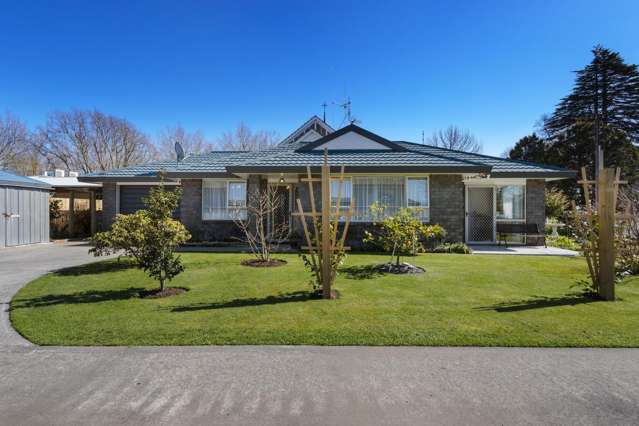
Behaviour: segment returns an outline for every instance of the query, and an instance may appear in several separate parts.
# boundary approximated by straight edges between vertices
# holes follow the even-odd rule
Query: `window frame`
[[[494,184],[494,204],[495,202],[494,211],[494,217],[496,222],[506,222],[521,223],[525,223],[527,214],[526,209],[527,209],[526,200],[526,193],[527,191],[526,184]],[[498,205],[497,201],[498,197],[498,192],[500,188],[508,187],[509,186],[518,186],[523,188],[522,197],[523,195],[523,205],[522,209],[523,217],[519,219],[506,218],[502,218],[498,217]]]
[[[201,207],[201,220],[208,222],[233,221],[234,219],[230,213],[234,210],[240,210],[242,213],[238,219],[242,220],[246,220],[247,216],[248,192],[248,181],[243,179],[216,179],[206,178],[202,180]],[[205,209],[210,207],[204,206],[204,190],[207,183],[211,183],[216,182],[218,183],[223,182],[225,186],[226,198],[225,206],[223,210],[227,212],[226,217],[213,219],[209,218],[205,218],[206,214]],[[234,183],[239,183],[244,184],[244,207],[238,208],[230,206],[230,185]]]
[[[383,177],[399,177],[403,178],[404,191],[403,198],[404,202],[401,208],[414,209],[421,209],[423,212],[421,219],[423,223],[430,223],[430,191],[431,187],[430,182],[430,174],[424,175],[419,174],[411,175],[383,174],[354,174],[350,175],[344,176],[344,181],[349,181],[351,186],[351,199],[354,206],[357,207],[357,200],[354,199],[355,195],[353,184],[353,178],[356,177],[368,178]],[[426,180],[427,184],[426,199],[427,207],[408,206],[408,179],[415,179]],[[374,220],[358,220],[351,218],[351,221],[357,223],[372,223]],[[336,207],[333,202],[333,198],[331,193],[331,207],[334,208]],[[331,178],[331,190],[332,188],[332,182],[335,180],[339,180],[339,178]],[[341,205],[341,209],[347,209],[348,206]],[[340,217],[340,222],[344,221],[346,217]]]

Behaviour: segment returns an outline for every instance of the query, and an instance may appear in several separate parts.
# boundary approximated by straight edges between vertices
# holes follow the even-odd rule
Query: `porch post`
[[[68,233],[69,237],[74,237],[75,235],[75,212],[74,207],[75,197],[75,193],[72,189],[70,192],[69,199],[69,210],[68,229]]]
[[[89,190],[90,216],[90,235],[93,236],[95,235],[97,229],[96,206],[96,193],[94,189]]]

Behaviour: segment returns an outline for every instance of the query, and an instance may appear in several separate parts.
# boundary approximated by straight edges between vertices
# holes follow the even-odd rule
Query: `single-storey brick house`
[[[272,220],[291,224],[291,240],[301,237],[299,221],[291,216],[295,200],[299,198],[306,209],[309,203],[307,183],[302,181],[308,166],[319,173],[324,149],[328,148],[330,165],[336,171],[343,165],[347,176],[341,202],[348,205],[352,197],[355,208],[349,238],[351,246],[361,244],[361,234],[371,221],[370,204],[377,203],[385,206],[385,211],[391,213],[403,207],[417,207],[424,222],[441,224],[447,231],[449,240],[471,243],[492,243],[496,241],[496,226],[498,222],[534,223],[543,231],[545,222],[544,193],[545,182],[574,176],[574,172],[553,166],[510,160],[403,141],[392,141],[352,124],[338,130],[333,129],[317,117],[313,117],[274,148],[256,152],[236,152],[222,151],[188,155],[181,161],[160,161],[138,166],[81,176],[80,181],[99,182],[103,185],[103,221],[108,227],[117,213],[130,213],[142,207],[142,200],[152,185],[157,185],[159,172],[164,171],[168,185],[180,185],[184,191],[177,216],[190,231],[195,241],[227,241],[238,235],[238,230],[232,220],[233,214],[245,207],[250,192],[270,184],[281,194],[281,212]],[[319,184],[314,193],[319,200]]]

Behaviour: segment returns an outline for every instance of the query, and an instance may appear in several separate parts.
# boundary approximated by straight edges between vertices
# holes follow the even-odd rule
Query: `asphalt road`
[[[161,347],[133,348],[118,347],[68,348],[39,347],[29,344],[10,328],[3,306],[0,328],[0,425],[103,424],[223,424],[250,425],[327,424],[395,425],[454,424],[639,424],[639,349],[441,348],[417,347],[320,347],[298,346]],[[4,304],[20,286],[39,275],[53,269],[93,261],[86,253],[87,246],[70,245],[62,246],[47,245],[0,251],[0,295]]]
[[[472,348],[364,347],[237,347],[68,348],[16,348],[0,350],[0,423],[7,424],[231,424],[239,425],[338,424],[376,425],[433,424],[606,424],[637,424],[639,417],[639,362],[636,350]]]

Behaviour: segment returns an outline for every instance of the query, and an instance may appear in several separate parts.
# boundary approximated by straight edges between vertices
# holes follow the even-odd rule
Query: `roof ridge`
[[[492,166],[487,165],[483,163],[464,159],[460,159],[448,156],[430,153],[417,151],[417,150],[407,148],[408,151],[419,154],[420,155],[430,155],[435,157],[442,158],[450,160],[462,162],[475,165],[487,166],[491,168],[492,170]],[[402,142],[404,141],[400,141],[400,143]],[[420,144],[415,144],[418,145]],[[431,145],[426,145],[429,146]]]

